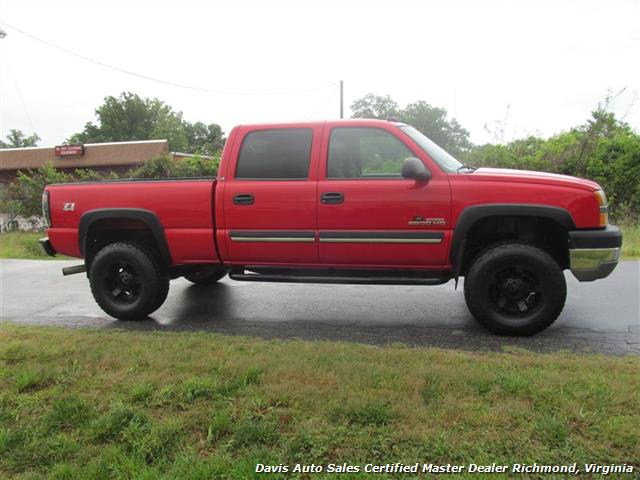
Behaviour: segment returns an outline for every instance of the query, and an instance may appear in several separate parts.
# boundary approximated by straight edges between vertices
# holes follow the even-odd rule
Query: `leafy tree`
[[[200,121],[193,123],[185,123],[185,129],[188,143],[192,152],[207,155],[212,155],[222,150],[225,141],[221,127],[216,124],[212,124],[206,125]]]
[[[30,136],[26,136],[21,130],[15,129],[11,129],[9,133],[6,137],[7,142],[0,141],[0,148],[24,148],[26,147],[37,146],[37,144],[41,139],[35,132]]]
[[[470,149],[472,145],[469,139],[469,132],[465,129],[454,119],[449,120],[445,109],[432,106],[424,101],[418,101],[408,104],[405,108],[401,108],[390,96],[380,96],[370,93],[355,101],[351,106],[354,118],[370,118],[387,119],[394,118],[411,125],[431,139],[454,156],[460,155]]]
[[[200,122],[192,125],[182,119],[182,112],[177,112],[163,102],[157,99],[142,98],[136,94],[128,92],[122,92],[118,98],[112,96],[106,97],[103,104],[96,109],[97,123],[90,122],[86,123],[83,131],[75,134],[68,139],[68,143],[93,143],[117,141],[129,141],[167,138],[171,151],[212,153],[218,149],[223,142],[222,132],[219,126],[215,124],[205,125]]]
[[[389,95],[381,96],[369,93],[360,99],[354,101],[351,106],[352,113],[352,118],[365,118],[388,119],[394,117],[398,117],[400,113],[400,109],[398,105]]]
[[[468,151],[472,145],[469,139],[469,132],[461,126],[456,119],[447,120],[447,111],[442,108],[432,106],[424,101],[417,101],[407,105],[405,108],[400,111],[400,119],[404,122],[414,127],[450,153],[454,156],[458,156],[464,152]]]

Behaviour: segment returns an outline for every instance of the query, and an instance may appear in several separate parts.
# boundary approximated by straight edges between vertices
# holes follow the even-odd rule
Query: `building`
[[[171,153],[174,159],[187,157],[191,154],[169,152],[169,145],[167,139],[156,140],[117,142],[76,145],[65,145],[53,147],[37,147],[0,149],[0,183],[5,184],[15,180],[18,171],[34,170],[48,163],[63,171],[72,172],[76,169],[82,169],[86,168],[105,173],[114,172],[121,174],[155,157]]]

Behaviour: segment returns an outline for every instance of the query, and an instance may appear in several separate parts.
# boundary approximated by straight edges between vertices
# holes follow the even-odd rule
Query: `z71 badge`
[[[68,202],[63,204],[63,211],[74,211],[75,209],[75,203],[73,202]]]
[[[427,218],[420,216],[414,216],[413,219],[408,222],[408,224],[413,226],[418,225],[429,225],[427,226],[435,225],[439,225],[441,226],[446,224],[444,218]]]

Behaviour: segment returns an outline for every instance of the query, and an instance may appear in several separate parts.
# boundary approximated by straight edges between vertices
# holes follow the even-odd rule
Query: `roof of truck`
[[[362,118],[353,118],[351,119],[345,119],[302,121],[278,122],[251,123],[239,125],[235,128],[290,128],[303,126],[308,127],[317,126],[321,126],[328,123],[333,125],[337,124],[358,126],[369,125],[403,125],[405,124],[395,119],[384,120],[380,119]]]

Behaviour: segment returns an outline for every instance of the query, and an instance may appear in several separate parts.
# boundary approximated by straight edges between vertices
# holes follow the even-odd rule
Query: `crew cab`
[[[48,185],[43,193],[43,211],[48,223],[48,237],[39,241],[47,253],[83,258],[84,264],[65,269],[63,273],[86,272],[96,301],[107,314],[122,320],[143,319],[159,308],[167,297],[170,279],[182,277],[198,285],[210,285],[227,275],[236,281],[433,285],[464,277],[464,296],[470,312],[482,324],[497,334],[528,335],[541,331],[555,321],[564,306],[566,295],[564,270],[569,269],[579,281],[592,281],[609,276],[618,262],[622,238],[620,231],[608,223],[607,198],[597,182],[549,173],[465,166],[413,127],[399,122],[365,119],[237,126],[231,131],[223,151],[217,178],[88,182]]]

